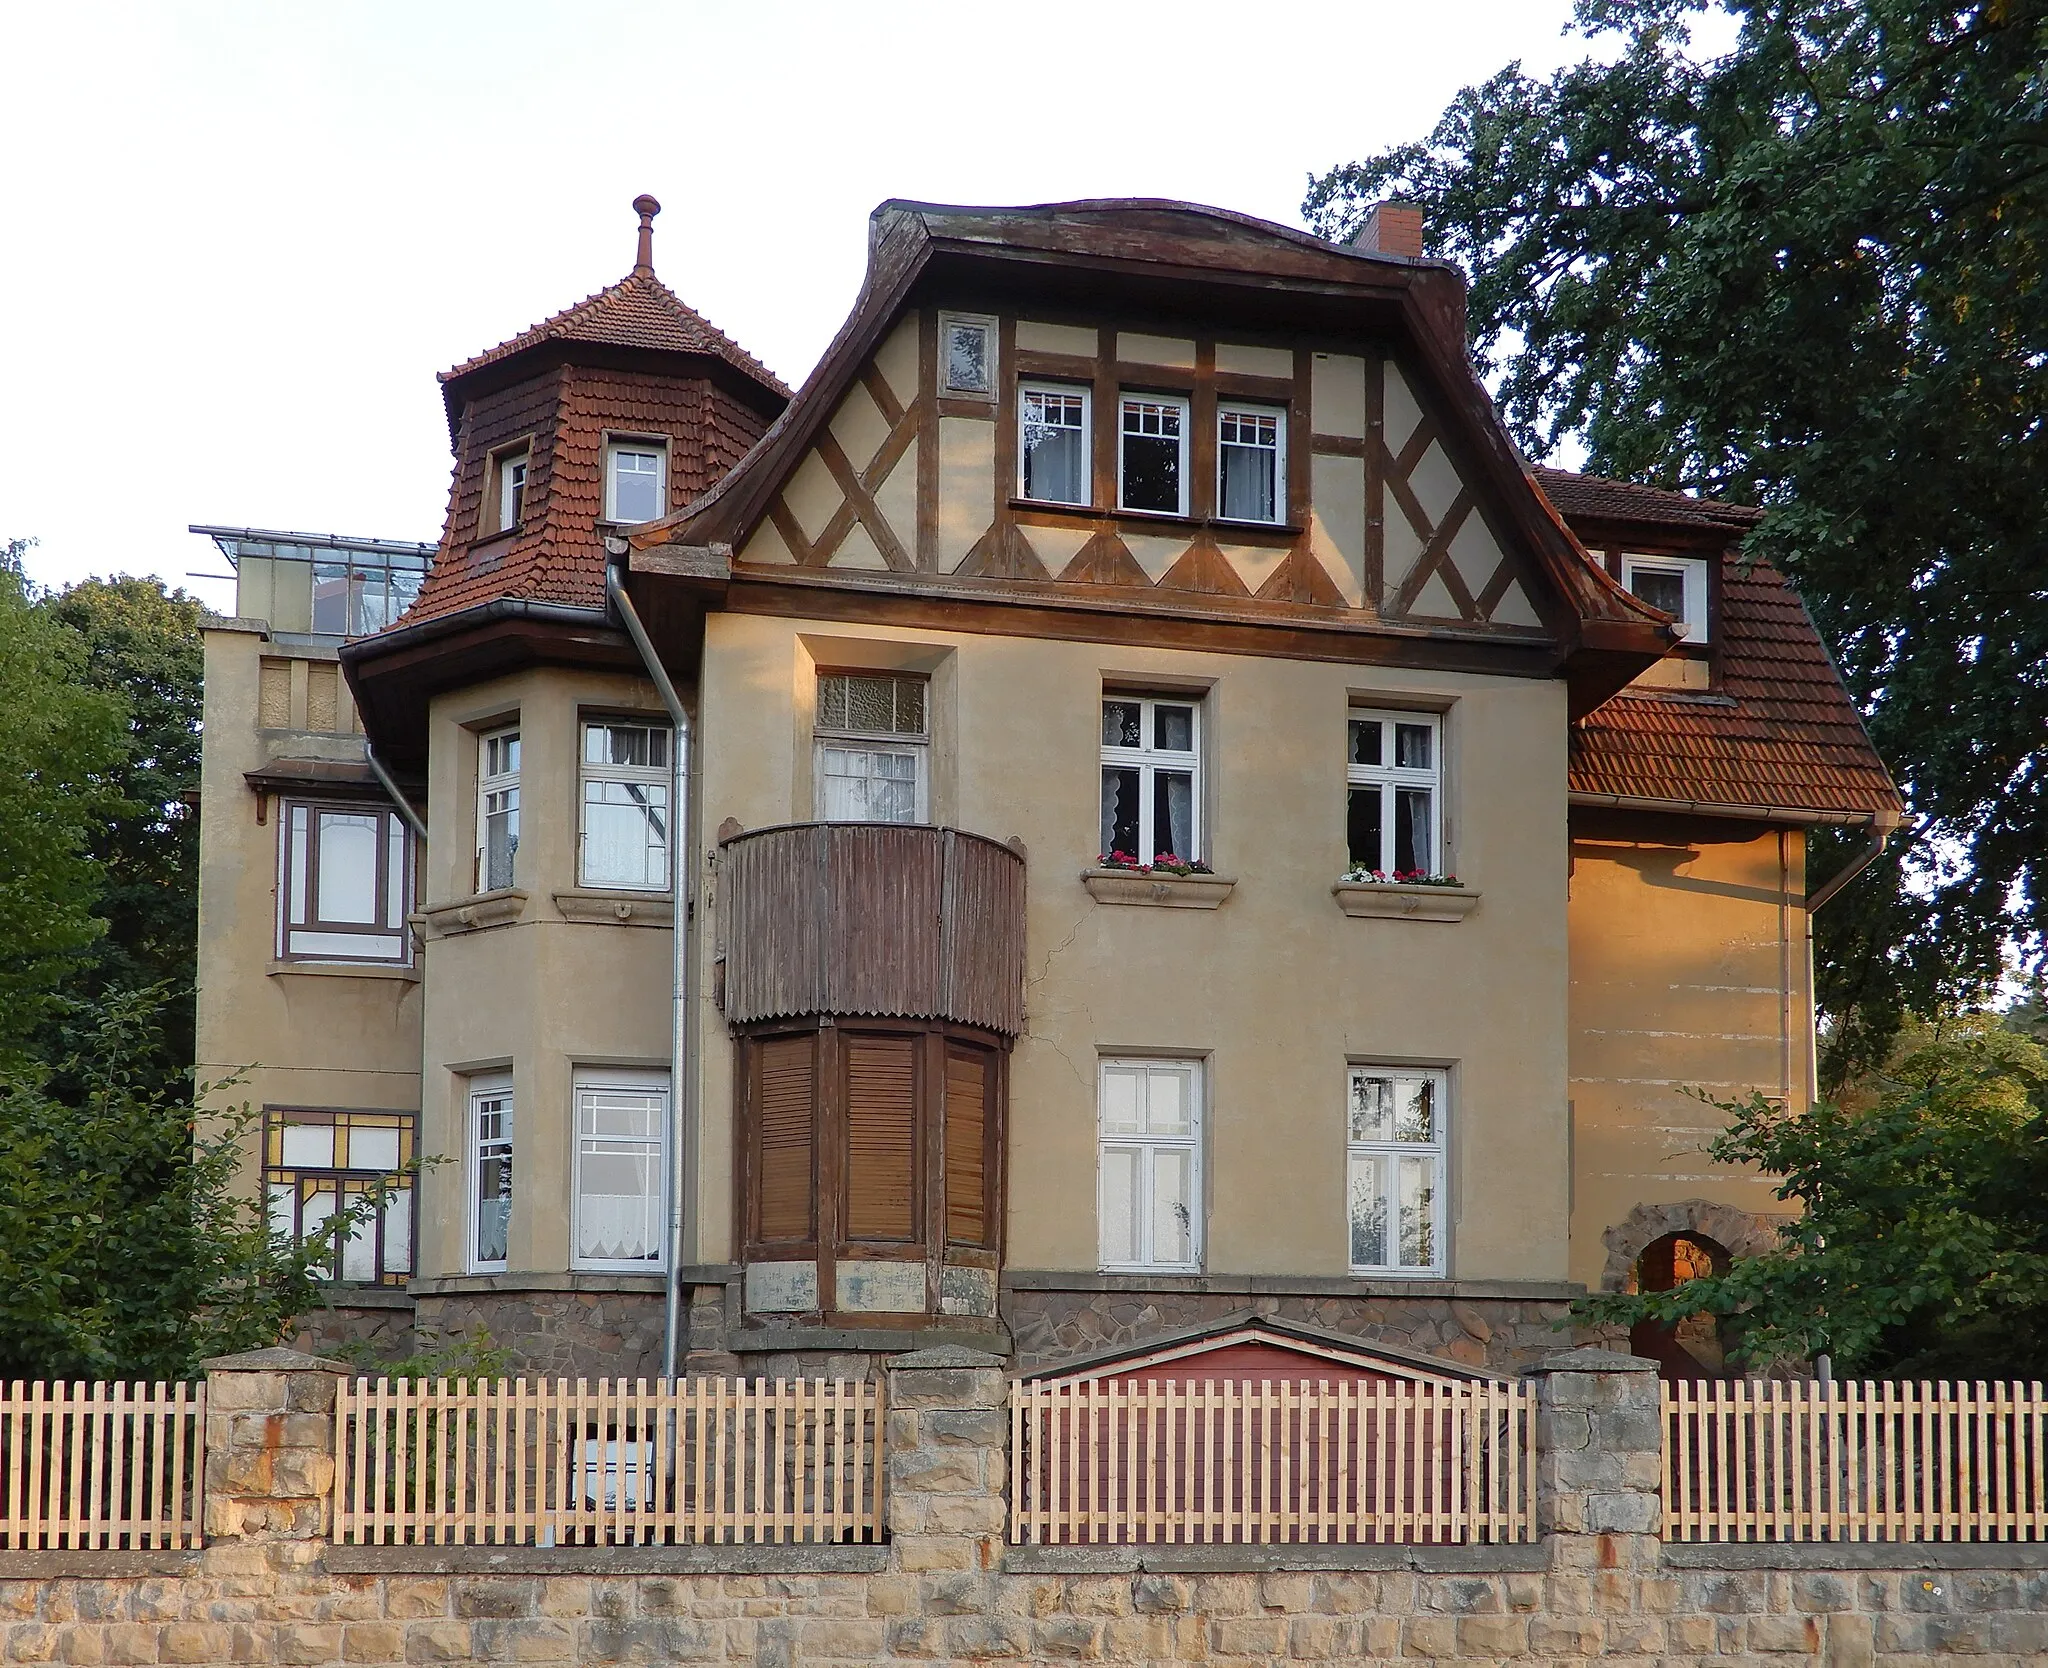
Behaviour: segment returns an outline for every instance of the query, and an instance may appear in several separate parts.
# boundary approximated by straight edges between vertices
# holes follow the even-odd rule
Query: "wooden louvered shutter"
[[[845,1212],[842,1237],[849,1240],[911,1241],[916,1237],[914,1202],[916,1196],[915,1081],[919,1041],[908,1037],[842,1036],[845,1067]]]
[[[764,1242],[804,1242],[814,1236],[815,1070],[816,1037],[811,1036],[769,1038],[755,1045],[755,1114],[757,1137],[757,1237]]]
[[[986,1243],[986,1154],[989,1054],[983,1049],[947,1048],[944,1114],[944,1143],[946,1234],[949,1241],[978,1246]]]

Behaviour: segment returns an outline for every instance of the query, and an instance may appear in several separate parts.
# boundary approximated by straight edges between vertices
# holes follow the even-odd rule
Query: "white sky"
[[[1533,73],[1583,55],[1584,43],[1561,35],[1570,0],[1362,0],[1234,6],[1046,0],[1024,7],[874,1],[808,4],[458,3],[29,3],[7,7],[0,105],[0,537],[36,536],[29,573],[46,585],[109,572],[156,572],[225,607],[232,587],[186,580],[225,564],[186,524],[208,522],[432,540],[438,536],[450,459],[435,373],[623,276],[632,262],[635,193],[660,197],[655,264],[670,287],[795,385],[851,307],[862,271],[866,215],[888,196],[991,204],[1130,194],[1189,198],[1296,224],[1308,172],[1427,131],[1454,92],[1519,56]]]

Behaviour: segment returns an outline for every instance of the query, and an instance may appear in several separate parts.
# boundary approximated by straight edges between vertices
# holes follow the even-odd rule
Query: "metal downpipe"
[[[694,1004],[694,934],[690,890],[695,848],[695,804],[689,790],[694,751],[692,722],[624,586],[617,566],[607,563],[606,595],[633,643],[668,712],[673,728],[670,830],[672,925],[672,1011],[670,1045],[669,1137],[670,1141],[668,1252],[664,1318],[663,1377],[675,1381],[681,1354],[681,1277],[687,1177],[687,1135],[695,1120],[685,1116],[686,1103],[694,1113],[694,1074],[689,1072],[688,1027]]]

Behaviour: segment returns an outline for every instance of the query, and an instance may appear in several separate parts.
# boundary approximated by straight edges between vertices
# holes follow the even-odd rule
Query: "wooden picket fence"
[[[2048,1539],[2048,1406],[2041,1383],[1837,1382],[1733,1381],[1670,1382],[1664,1386],[1664,1536],[1687,1541],[1980,1541]]]
[[[1531,1388],[1516,1383],[1155,1381],[1018,1383],[1012,1393],[1012,1540],[1021,1543],[1314,1543],[1526,1541],[1535,1539],[1535,1398]]]
[[[205,1390],[201,1384],[17,1381],[0,1389],[0,1467],[4,1467],[5,1495],[0,1501],[0,1549],[21,1550],[194,1548],[201,1544],[201,1493],[204,1471]]]
[[[336,1539],[355,1544],[631,1545],[689,1542],[856,1542],[879,1540],[882,1515],[884,1401],[880,1384],[845,1380],[525,1380],[358,1380],[339,1387],[336,1423]]]

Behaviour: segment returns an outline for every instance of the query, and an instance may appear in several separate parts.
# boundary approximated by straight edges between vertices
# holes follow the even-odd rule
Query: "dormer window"
[[[666,444],[650,439],[624,439],[611,441],[607,449],[606,474],[606,519],[613,523],[628,524],[657,520],[666,513]]]
[[[1626,554],[1621,557],[1621,583],[1637,598],[1678,618],[1684,643],[1702,645],[1709,641],[1708,604],[1708,566],[1705,559]]]
[[[491,455],[481,534],[487,536],[516,530],[524,519],[524,503],[530,460],[530,448],[520,447]]]

